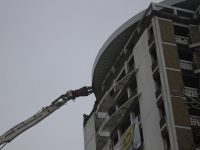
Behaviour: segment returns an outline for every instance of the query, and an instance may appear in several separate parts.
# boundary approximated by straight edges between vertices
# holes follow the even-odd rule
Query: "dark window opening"
[[[188,103],[187,104],[189,115],[194,116],[200,116],[200,110],[199,110],[195,108],[194,107],[194,103],[191,103],[194,101],[192,99],[187,97],[186,100]],[[197,99],[193,97],[193,99],[197,100],[199,99]],[[191,121],[191,120],[190,119],[190,121]]]
[[[163,138],[164,146],[165,149],[168,149],[170,147],[170,143],[169,134],[167,132],[166,134]]]
[[[179,59],[187,61],[191,61],[192,63],[193,59],[193,53],[185,51],[178,50],[180,51],[178,51],[179,57]]]
[[[134,106],[133,112],[136,119],[137,115],[138,117],[140,113],[139,101],[135,107]]]
[[[113,144],[116,145],[118,141],[118,134],[116,134],[116,135],[113,139]]]
[[[128,96],[127,92],[125,92],[119,101],[117,105],[120,107],[126,102],[128,101]]]
[[[157,61],[157,56],[156,49],[155,49],[153,50],[152,50],[151,54],[152,64]]]
[[[148,29],[149,40],[151,36],[152,38],[153,34],[153,27],[150,27],[149,31]]]
[[[110,118],[113,114],[114,114],[116,110],[114,106],[113,106],[109,109],[108,114]]]
[[[124,69],[123,71],[117,80],[118,83],[126,74]]]
[[[132,56],[128,63],[130,69],[133,65],[134,63],[134,57]]]
[[[200,140],[199,131],[200,130],[198,125],[198,128],[197,126],[195,127],[196,126],[192,126],[193,135],[194,139],[194,144],[197,145],[198,145]]]
[[[142,128],[140,128],[140,130],[141,142],[143,142],[144,141],[143,132]]]
[[[110,96],[112,97],[114,93],[114,89],[113,88],[110,92]]]
[[[195,77],[187,76],[183,75],[183,78],[184,86],[194,88],[199,89],[199,78]]]
[[[131,116],[128,116],[123,123],[120,128],[120,129],[122,136],[131,124],[130,117]]]
[[[200,116],[200,112],[196,109],[192,108],[187,109],[189,110],[189,115],[196,116]],[[193,107],[191,106],[188,104],[189,107]],[[191,100],[190,101],[191,103]]]
[[[131,89],[131,93],[132,93],[136,90],[137,86],[136,78],[134,78],[134,80],[130,83],[129,88]]]
[[[160,88],[161,86],[161,82],[160,75],[156,75],[158,76],[154,79],[155,81],[156,90]]]
[[[187,37],[189,33],[189,28],[181,26],[174,25],[174,29],[175,35],[182,36],[183,37]]]
[[[159,106],[159,110],[160,118],[161,119],[166,115],[164,103],[163,103]]]

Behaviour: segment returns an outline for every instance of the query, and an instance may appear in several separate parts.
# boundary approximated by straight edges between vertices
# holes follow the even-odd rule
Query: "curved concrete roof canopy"
[[[93,66],[92,75],[92,84],[94,91],[96,97],[98,98],[99,94],[101,93],[102,83],[104,79],[110,70],[112,66],[116,60],[120,53],[124,47],[127,41],[136,27],[136,23],[141,19],[145,11],[146,10],[144,10],[133,17],[126,22],[117,29],[106,41],[101,48],[97,55]],[[187,2],[187,0],[166,0],[159,3],[161,4],[170,5],[174,5],[180,3]],[[185,9],[186,5],[185,5],[180,6]],[[194,1],[196,0],[190,0],[190,2]]]

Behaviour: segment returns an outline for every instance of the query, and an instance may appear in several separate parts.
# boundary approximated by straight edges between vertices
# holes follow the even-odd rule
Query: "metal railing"
[[[183,69],[190,70],[194,70],[194,63],[189,61],[181,60],[180,61],[180,68]]]
[[[184,87],[185,91],[185,95],[186,94],[189,96],[193,97],[198,98],[198,94],[199,90],[194,88],[186,87]]]
[[[195,12],[195,11],[188,10],[176,7],[166,5],[160,4],[152,3],[153,7],[153,9],[159,11],[170,14],[180,16],[178,17],[188,18],[192,18],[193,20],[193,16]]]
[[[192,126],[199,126],[200,128],[200,117],[198,116],[190,116],[191,127]]]
[[[180,44],[189,45],[189,38],[176,35],[175,34],[176,43]]]
[[[180,68],[182,69],[189,70],[193,71],[194,70],[195,75],[196,73],[200,73],[200,57],[197,58],[192,61],[194,62],[182,60],[180,60]]]

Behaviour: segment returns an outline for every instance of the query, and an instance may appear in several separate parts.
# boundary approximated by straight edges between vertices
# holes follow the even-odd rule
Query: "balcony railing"
[[[195,32],[197,33],[193,33],[188,35],[189,41],[190,42],[189,45],[190,43],[189,47],[191,48],[200,46],[200,32]]]
[[[200,73],[200,57],[195,59],[194,58],[193,62],[190,61],[180,60],[180,68],[182,69],[189,70],[193,71],[193,69],[195,74]]]
[[[189,45],[189,38],[176,35],[175,37],[176,41],[176,43],[180,44]]]
[[[180,60],[180,68],[183,69],[190,70],[194,70],[194,65],[193,67],[194,63],[193,62],[182,60]]]
[[[190,116],[191,127],[192,126],[199,126],[200,128],[200,117],[198,116]]]
[[[184,87],[185,91],[185,95],[186,94],[189,96],[193,97],[198,98],[198,94],[199,90],[194,88],[188,87]]]
[[[132,105],[141,94],[142,93],[138,94],[133,97],[129,98],[130,99],[119,108],[109,117],[108,114],[103,116],[104,118],[99,126],[99,128],[97,132],[97,144],[96,150],[100,150],[107,142],[109,138],[110,134],[112,130],[115,126],[115,125],[120,124],[124,115],[125,114],[129,111]]]

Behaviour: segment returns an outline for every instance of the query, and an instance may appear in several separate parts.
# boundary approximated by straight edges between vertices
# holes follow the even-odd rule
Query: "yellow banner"
[[[131,125],[131,126],[126,132],[123,136],[120,141],[120,150],[129,150],[129,149],[133,144],[133,140],[134,128],[134,124]]]

